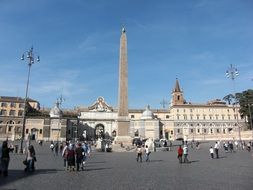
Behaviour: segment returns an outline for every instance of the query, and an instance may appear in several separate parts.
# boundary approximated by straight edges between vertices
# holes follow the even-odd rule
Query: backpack
[[[66,160],[69,153],[69,148],[66,148],[63,155],[63,156]]]

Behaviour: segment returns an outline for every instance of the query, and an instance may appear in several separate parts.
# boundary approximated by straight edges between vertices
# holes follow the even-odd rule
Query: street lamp
[[[28,74],[26,86],[26,90],[24,102],[23,120],[22,125],[23,123],[22,129],[22,133],[20,145],[20,153],[23,153],[23,144],[25,133],[25,125],[26,117],[27,105],[27,101],[28,91],[30,75],[30,71],[32,64],[36,63],[35,62],[34,59],[34,55],[33,48],[32,46],[31,49],[28,51],[24,52],[21,58],[22,62],[25,58],[25,53],[26,55],[27,60],[28,58]],[[37,62],[41,61],[40,60],[40,58],[38,55],[37,57]]]
[[[230,66],[226,72],[226,76],[227,78],[231,78],[233,83],[233,90],[234,98],[236,98],[235,87],[235,81],[234,83],[235,78],[239,75],[238,69],[232,66],[234,65],[230,64]],[[237,121],[238,131],[239,140],[241,143],[241,137],[240,128],[238,120],[238,109],[237,112],[235,106],[234,108],[234,112],[236,113],[236,117]],[[234,107],[235,105],[236,101],[235,103],[234,101]]]

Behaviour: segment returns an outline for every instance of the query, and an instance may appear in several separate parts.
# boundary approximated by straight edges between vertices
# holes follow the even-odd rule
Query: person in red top
[[[181,146],[181,145],[180,145],[177,151],[178,155],[179,162],[181,165],[182,161],[183,150]]]

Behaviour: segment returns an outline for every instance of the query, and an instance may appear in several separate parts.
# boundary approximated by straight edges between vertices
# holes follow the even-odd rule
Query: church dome
[[[152,111],[151,112],[149,104],[146,108],[146,109],[143,113],[141,119],[154,119],[154,115]]]
[[[50,117],[58,118],[61,117],[63,112],[62,111],[59,107],[59,103],[57,101],[54,106],[50,111]]]

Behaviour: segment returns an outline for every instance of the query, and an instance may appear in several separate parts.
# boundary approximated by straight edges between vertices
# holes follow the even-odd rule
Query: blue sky
[[[35,50],[41,57],[41,62],[32,65],[29,89],[29,97],[38,100],[43,107],[51,107],[57,98],[62,94],[65,99],[62,106],[66,108],[73,108],[77,106],[90,106],[99,96],[103,96],[109,105],[117,107],[118,86],[119,43],[122,25],[126,27],[128,43],[129,108],[143,108],[148,104],[153,108],[161,108],[160,102],[164,99],[168,102],[171,98],[171,92],[175,84],[175,79],[178,78],[187,102],[204,103],[211,99],[222,98],[226,95],[233,92],[233,85],[231,80],[225,77],[225,72],[231,63],[239,70],[239,75],[235,81],[235,90],[240,92],[252,88],[253,84],[253,26],[252,22],[253,14],[253,0],[174,0],[158,0],[66,0],[0,0],[0,96],[19,96],[24,97],[28,69],[27,62],[20,60],[21,55],[33,45]]]

